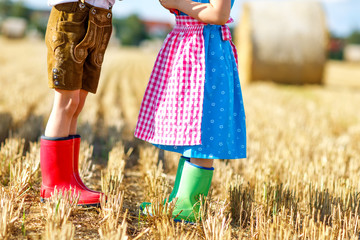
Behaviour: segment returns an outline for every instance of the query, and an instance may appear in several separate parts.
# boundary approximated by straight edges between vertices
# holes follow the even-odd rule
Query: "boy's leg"
[[[53,106],[46,128],[45,132],[45,136],[50,137],[68,137],[70,133],[70,129],[73,118],[79,106],[80,98],[80,90],[65,90],[55,89],[55,93]]]
[[[40,156],[42,172],[42,177],[41,198],[45,200],[49,198],[54,192],[56,188],[61,191],[67,191],[73,188],[74,194],[80,194],[79,205],[98,205],[102,194],[91,190],[86,187],[79,176],[78,167],[78,158],[80,142],[76,145],[74,136],[69,136],[72,127],[76,133],[76,124],[77,118],[83,108],[87,93],[85,90],[74,90],[72,91],[56,89],[53,108],[46,129],[46,136],[42,137],[41,142],[41,152]]]
[[[79,95],[79,103],[77,108],[73,116],[71,121],[69,134],[72,135],[76,135],[77,133],[77,123],[78,117],[82,110],[85,104],[86,98],[89,92],[82,89],[81,88]]]
[[[75,2],[60,4],[53,8],[49,20],[46,36],[46,41],[48,48],[48,59],[49,87],[56,89],[53,108],[45,132],[46,137],[42,137],[41,144],[41,162],[43,183],[41,192],[41,196],[46,199],[51,195],[55,187],[65,190],[75,187],[81,194],[79,204],[96,204],[100,202],[101,193],[89,190],[82,182],[78,174],[78,156],[80,143],[76,136],[77,120],[82,109],[88,92],[96,93],[103,56],[110,37],[112,28],[111,21],[112,15],[110,10],[95,8],[88,4],[81,4]]]

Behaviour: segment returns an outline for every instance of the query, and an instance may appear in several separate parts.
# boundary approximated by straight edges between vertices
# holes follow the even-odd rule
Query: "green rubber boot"
[[[177,221],[195,222],[200,219],[200,195],[206,197],[209,191],[211,184],[213,173],[214,168],[206,168],[198,166],[189,162],[184,163],[183,173],[179,184],[179,188],[176,197],[177,199],[173,213],[174,220]]]
[[[169,198],[168,202],[170,202],[176,197],[178,190],[180,181],[182,174],[184,163],[187,161],[189,161],[189,158],[188,158],[181,156],[179,160],[176,176],[174,186]],[[144,202],[140,204],[140,209],[143,214],[147,215],[147,211],[148,213],[150,208],[151,203],[148,202]],[[167,199],[165,199],[164,201],[164,205],[166,203]],[[144,210],[147,209],[146,211]]]

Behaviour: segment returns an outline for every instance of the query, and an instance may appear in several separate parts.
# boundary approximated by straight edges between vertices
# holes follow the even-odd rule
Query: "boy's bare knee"
[[[59,91],[55,94],[54,107],[59,111],[60,111],[66,116],[72,117],[76,112],[79,106],[80,102],[79,91]]]
[[[79,98],[77,97],[72,97],[74,98],[70,98],[66,107],[65,110],[66,112],[67,110],[68,114],[73,115],[75,114],[79,106]]]

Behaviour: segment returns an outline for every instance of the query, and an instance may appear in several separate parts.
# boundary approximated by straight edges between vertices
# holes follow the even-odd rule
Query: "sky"
[[[318,0],[323,3],[324,9],[327,17],[327,21],[331,32],[341,36],[346,36],[356,29],[360,30],[360,0]],[[113,9],[115,16],[124,17],[134,13],[138,14],[141,18],[149,20],[148,19],[174,22],[174,18],[166,9],[162,8],[158,1],[159,0],[123,0],[121,1],[117,0]],[[242,3],[249,0],[234,0],[236,1],[231,14],[237,24],[241,16],[241,7]],[[34,8],[47,8],[47,1],[31,0],[24,0],[25,3]],[[283,0],[287,2],[292,0]],[[250,0],[251,1],[257,1],[255,0]]]

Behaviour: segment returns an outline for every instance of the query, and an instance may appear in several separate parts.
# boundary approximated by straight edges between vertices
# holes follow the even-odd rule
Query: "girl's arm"
[[[228,20],[230,16],[231,4],[231,0],[210,0],[210,3],[202,3],[194,2],[191,0],[159,0],[162,6],[168,9],[176,9],[198,20],[209,24],[224,25]]]

